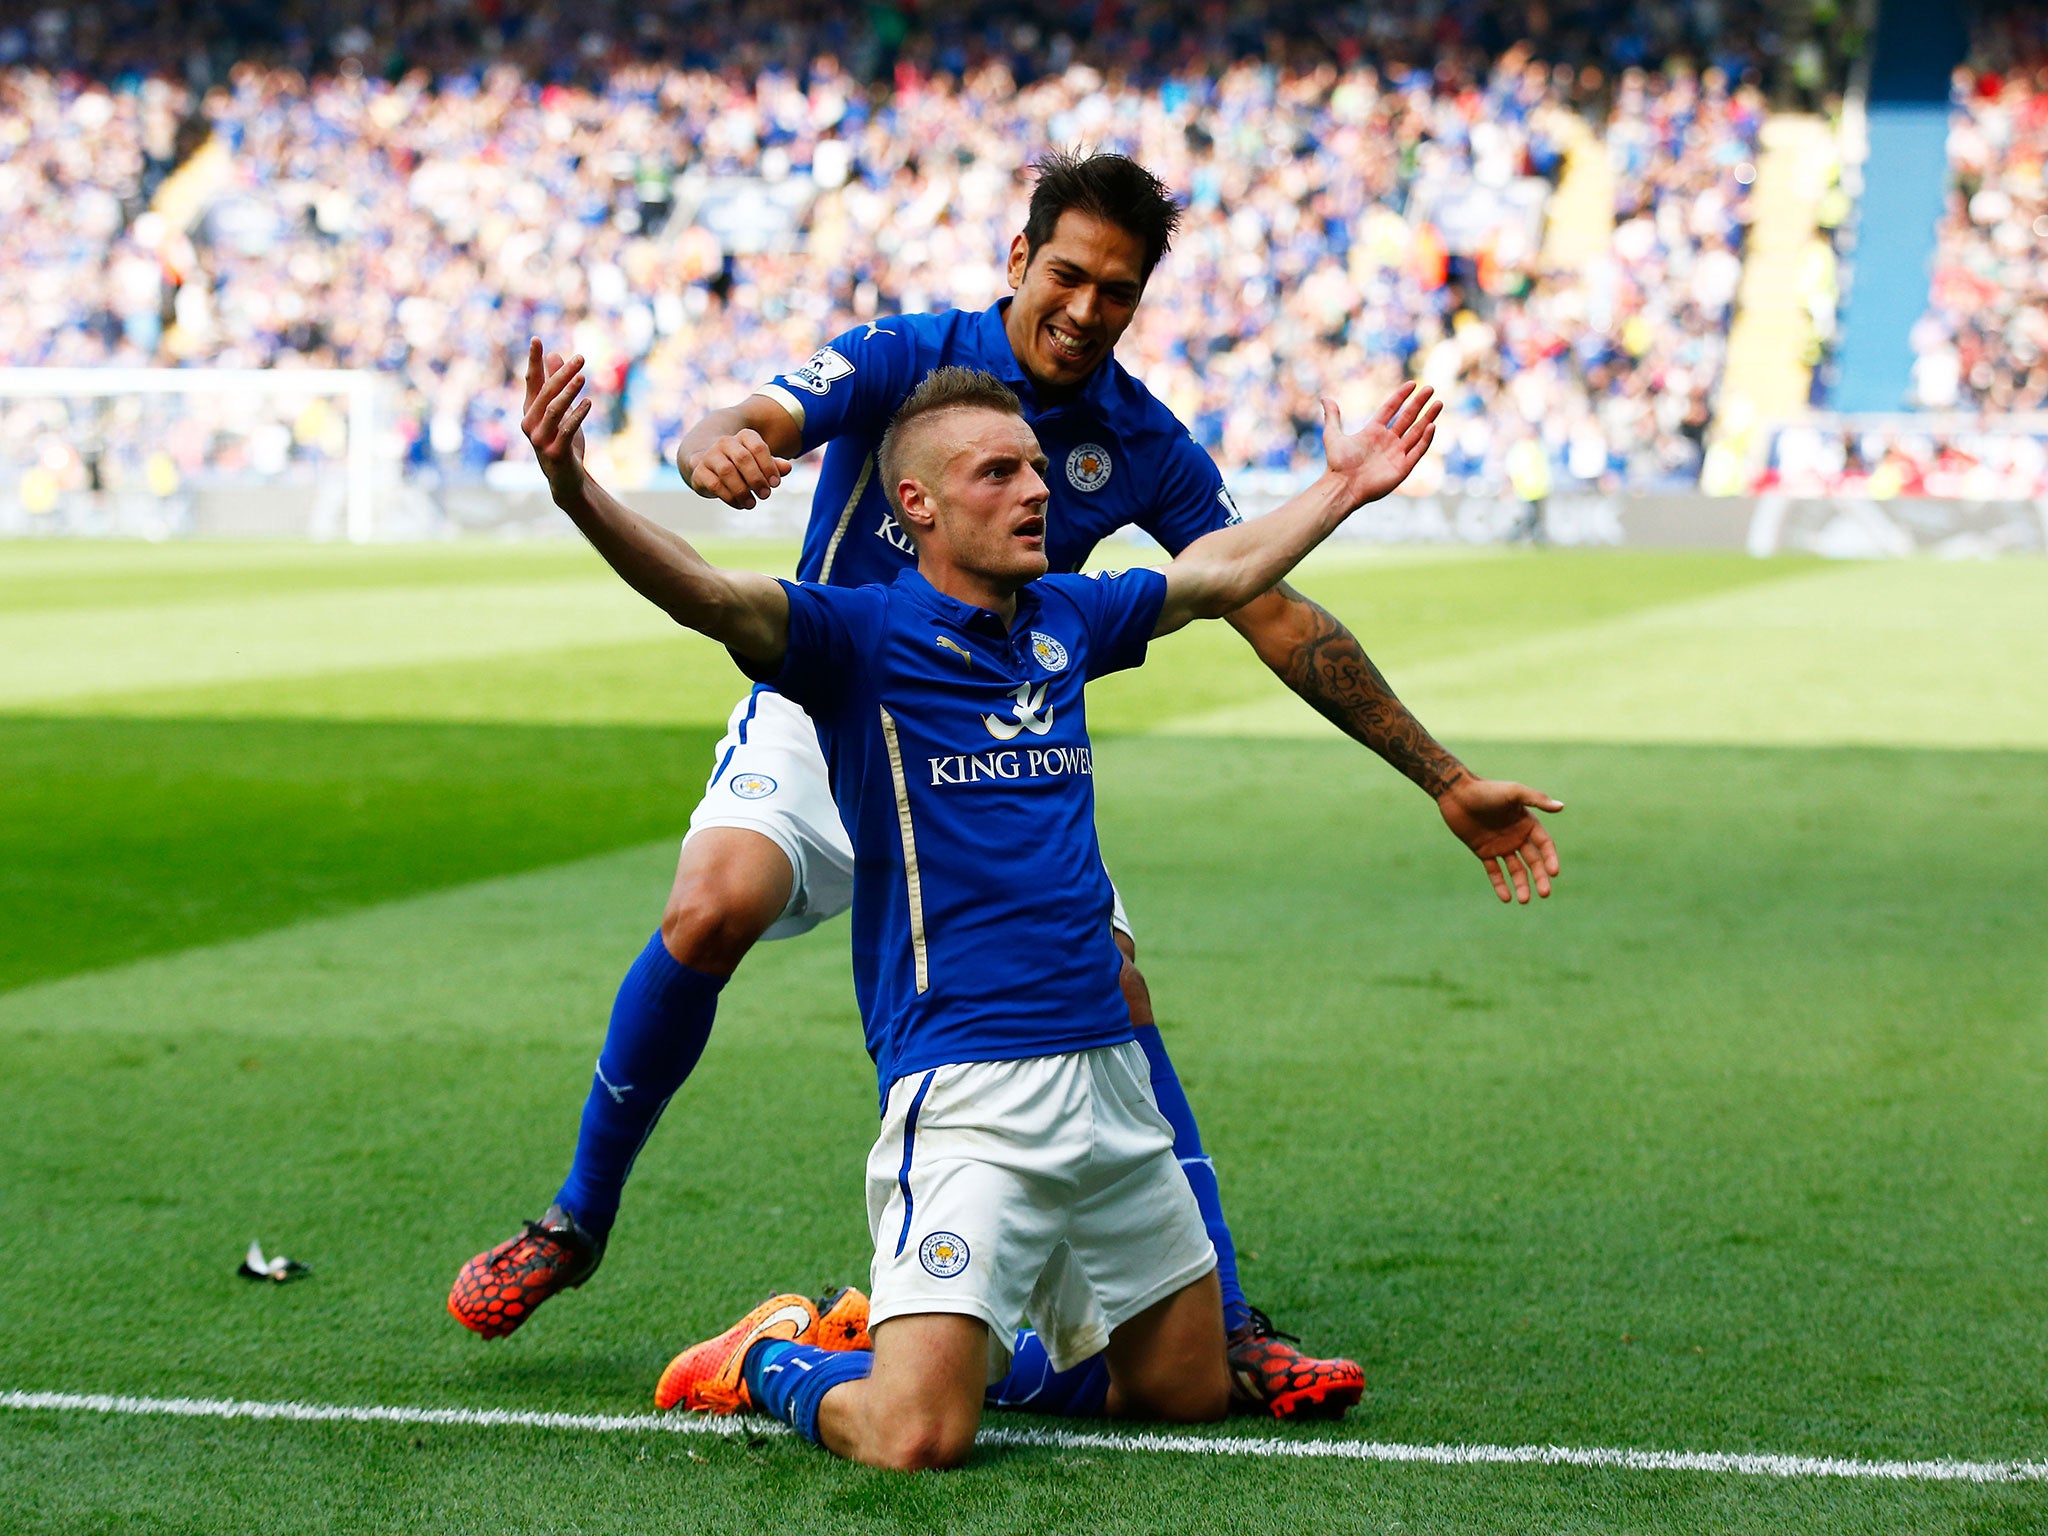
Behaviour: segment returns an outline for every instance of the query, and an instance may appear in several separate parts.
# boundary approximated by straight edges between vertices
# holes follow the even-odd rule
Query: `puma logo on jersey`
[[[1049,684],[1041,683],[1035,692],[1027,681],[1017,687],[1011,695],[1015,701],[1012,707],[1013,720],[1003,720],[992,714],[982,716],[984,724],[994,739],[1007,742],[1027,730],[1035,735],[1044,735],[1053,727],[1053,710],[1044,708]]]
[[[973,661],[972,654],[958,643],[946,636],[940,635],[934,637],[937,645],[956,654],[971,668]]]

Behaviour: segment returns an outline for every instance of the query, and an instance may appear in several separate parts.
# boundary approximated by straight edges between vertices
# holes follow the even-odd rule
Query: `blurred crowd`
[[[1933,417],[1923,423],[1895,417],[1857,424],[1826,420],[1783,428],[1777,434],[1767,466],[1752,488],[1759,492],[1810,498],[1840,496],[1878,500],[1926,498],[1997,502],[2048,499],[2048,418],[2040,418],[2031,432],[2021,423]]]
[[[1120,353],[1235,477],[1290,481],[1320,462],[1318,394],[1335,392],[1352,421],[1402,376],[1420,376],[1446,395],[1447,415],[1420,488],[1496,492],[1538,446],[1562,486],[1679,486],[1695,481],[1737,286],[1766,88],[1819,89],[1826,74],[1750,0],[1667,0],[1647,5],[1452,0],[1406,10],[1105,3],[863,12],[858,22],[818,19],[791,3],[592,7],[520,20],[492,2],[383,7],[373,28],[339,5],[184,10],[120,1],[0,33],[0,364],[375,368],[395,381],[397,448],[415,479],[456,483],[520,462],[518,365],[529,334],[587,354],[605,411],[591,424],[600,466],[625,486],[659,481],[683,426],[877,313],[991,303],[1041,149],[1079,142],[1126,151],[1156,170],[1187,204],[1187,220]],[[151,462],[153,475],[313,465],[340,452],[336,413],[298,399],[281,419],[253,422],[247,404],[188,413]],[[1564,260],[1547,247],[1546,218],[1573,154],[1605,154],[1615,190],[1593,247]],[[24,443],[25,411],[57,419],[47,402],[14,406],[5,440]]]
[[[1940,224],[1928,308],[1913,330],[1912,402],[1929,413],[1923,420],[1901,415],[1848,423],[1824,420],[1778,430],[1751,489],[1792,495],[2016,501],[2048,498],[2048,130],[2048,13],[2036,6],[1991,4],[1977,7],[1970,60],[1953,78],[1948,149],[1952,182]]]
[[[1929,308],[1913,331],[1915,403],[1933,409],[1976,408],[2004,413],[2048,411],[2048,11],[2013,9],[1979,24],[1972,64],[1955,75],[1948,147],[1953,183],[1939,233]]]

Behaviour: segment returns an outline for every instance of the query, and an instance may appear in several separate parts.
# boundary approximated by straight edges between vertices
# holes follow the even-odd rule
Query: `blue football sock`
[[[657,931],[621,982],[584,1111],[573,1166],[556,1199],[593,1235],[603,1238],[613,1225],[624,1185],[641,1148],[671,1098],[697,1063],[712,1028],[718,995],[726,979],[699,972],[672,959]]]
[[[1097,1355],[1066,1371],[1056,1372],[1036,1331],[1020,1330],[1015,1337],[1010,1367],[1005,1376],[988,1386],[984,1403],[991,1408],[1005,1408],[1068,1417],[1100,1417],[1104,1412],[1110,1379],[1105,1356]]]
[[[1226,1331],[1234,1330],[1249,1321],[1250,1309],[1240,1286],[1234,1244],[1224,1213],[1212,1160],[1205,1154],[1194,1115],[1156,1027],[1140,1026],[1134,1031],[1150,1065],[1150,1081],[1158,1106],[1174,1131],[1174,1153],[1194,1194],[1217,1255],[1217,1272],[1221,1287]]]
[[[753,1345],[743,1363],[743,1376],[756,1408],[788,1423],[809,1443],[820,1444],[817,1421],[823,1398],[833,1387],[870,1376],[874,1357],[870,1351],[828,1351],[815,1346],[772,1340]]]

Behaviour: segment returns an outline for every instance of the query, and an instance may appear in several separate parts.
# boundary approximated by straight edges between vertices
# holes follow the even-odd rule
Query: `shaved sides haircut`
[[[1017,396],[1000,380],[986,371],[946,365],[928,373],[899,406],[886,429],[877,450],[877,466],[892,510],[900,516],[903,510],[896,490],[905,472],[906,429],[921,418],[948,411],[971,408],[986,409],[1023,419],[1023,408]]]

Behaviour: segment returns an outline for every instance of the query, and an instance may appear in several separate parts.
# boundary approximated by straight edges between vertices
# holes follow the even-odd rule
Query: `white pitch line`
[[[1182,1434],[1128,1434],[1083,1431],[983,1428],[977,1440],[987,1446],[1440,1465],[1539,1465],[1639,1471],[1672,1471],[1764,1477],[1991,1483],[2048,1482],[2048,1462],[1978,1462],[1956,1460],[1880,1461],[1751,1453],[1676,1452],[1552,1446],[1414,1445],[1355,1440],[1244,1438]],[[529,1428],[605,1433],[675,1433],[754,1437],[789,1435],[787,1427],[763,1420],[671,1414],[604,1415],[494,1409],[332,1405],[309,1403],[10,1391],[0,1392],[0,1409],[267,1421],[377,1423]]]
[[[154,1398],[120,1395],[9,1391],[0,1394],[0,1409],[78,1411],[106,1414],[200,1418],[530,1428],[608,1433],[652,1431],[720,1435],[789,1434],[781,1424],[731,1418],[682,1415],[606,1415],[489,1409],[335,1405],[226,1399]]]

